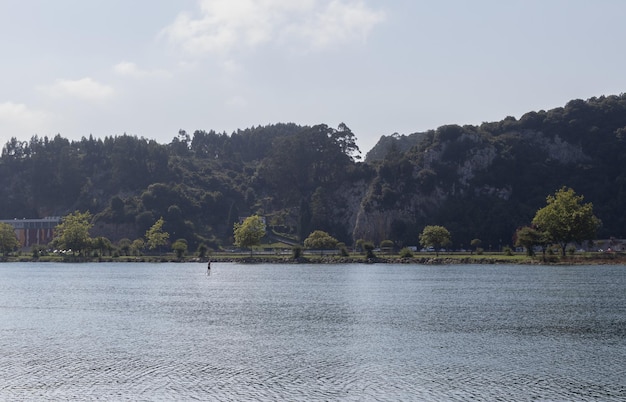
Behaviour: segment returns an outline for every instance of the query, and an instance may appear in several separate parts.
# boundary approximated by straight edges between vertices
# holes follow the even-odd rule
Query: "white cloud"
[[[9,121],[13,122],[33,120],[38,120],[47,116],[46,112],[35,111],[28,108],[25,104],[12,102],[4,102],[0,104],[0,120],[5,121]]]
[[[0,104],[0,131],[7,135],[13,135],[17,136],[24,133],[33,134],[50,124],[52,116],[50,113],[38,110],[31,109],[26,104],[7,101]]]
[[[122,75],[136,75],[141,74],[141,72],[135,63],[129,62],[121,62],[116,65],[113,68],[116,73]]]
[[[199,0],[200,15],[195,16],[185,12],[178,15],[174,22],[162,31],[162,35],[191,54],[226,53],[243,48],[250,48],[268,43],[275,43],[299,45],[317,49],[350,43],[356,40],[363,40],[376,25],[384,21],[385,15],[383,11],[372,9],[362,0]]]
[[[44,89],[51,95],[58,97],[71,97],[83,100],[92,101],[97,101],[106,99],[111,97],[115,92],[113,88],[104,84],[99,83],[91,78],[88,77],[76,80],[58,80],[52,85]]]
[[[316,49],[345,44],[355,41],[365,41],[370,31],[378,24],[384,21],[386,15],[381,11],[376,11],[369,8],[362,2],[352,2],[348,3],[344,1],[333,0],[320,12],[316,14],[315,18],[307,19],[303,24],[293,26],[293,31],[307,40]]]
[[[165,77],[169,75],[167,71],[163,70],[147,70],[139,68],[136,64],[131,62],[123,61],[113,66],[113,71],[117,74],[123,76],[127,76],[139,78],[161,77]]]

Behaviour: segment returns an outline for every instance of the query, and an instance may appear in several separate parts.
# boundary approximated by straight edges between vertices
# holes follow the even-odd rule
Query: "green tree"
[[[162,217],[153,224],[151,228],[147,230],[145,235],[146,239],[146,243],[149,249],[152,250],[159,248],[162,246],[166,245],[169,238],[169,233],[163,231],[163,227],[164,221]]]
[[[92,244],[94,248],[100,250],[100,256],[104,256],[106,252],[109,252],[109,256],[110,255],[113,248],[113,246],[111,242],[108,238],[100,236],[93,239]]]
[[[545,243],[545,234],[532,227],[527,226],[517,229],[515,235],[515,247],[524,247],[528,256],[534,256],[534,247]]]
[[[209,250],[208,246],[204,243],[200,243],[197,248],[197,251],[196,251],[199,258],[205,258],[207,255]]]
[[[343,242],[338,242],[336,246],[339,251],[340,255],[343,257],[349,257],[350,254],[348,249],[345,243]]]
[[[237,222],[234,225],[234,234],[235,244],[237,247],[248,248],[260,244],[261,239],[265,236],[266,230],[265,225],[261,217],[257,215],[252,215],[254,216],[247,217],[241,224]]]
[[[357,146],[355,136],[347,126],[342,123],[336,130],[323,124],[301,130],[291,135],[278,137],[273,141],[269,157],[265,159],[259,170],[259,175],[273,191],[276,198],[285,203],[295,203],[302,199],[311,200],[313,194],[318,187],[327,188],[331,184],[340,182],[350,170],[360,151]],[[323,203],[318,205],[318,213],[322,214],[315,219],[325,219],[326,207]],[[322,193],[317,201],[325,201]]]
[[[383,240],[380,244],[380,249],[390,255],[393,250],[394,246],[394,242],[391,240],[386,239],[388,240]]]
[[[427,225],[419,236],[419,240],[422,247],[433,247],[436,252],[436,256],[438,256],[439,249],[446,246],[451,243],[451,236],[449,231],[445,227],[436,225]]]
[[[309,249],[320,250],[326,250],[335,249],[339,241],[326,232],[319,230],[314,230],[304,241],[304,246]]]
[[[20,243],[15,233],[14,228],[10,225],[6,223],[0,223],[0,251],[5,255],[8,253],[13,251],[19,247]]]
[[[367,259],[371,259],[376,258],[376,256],[374,252],[375,247],[373,243],[369,241],[367,241],[363,243],[363,248],[366,252],[366,257]]]
[[[126,256],[130,255],[131,245],[132,247],[132,241],[127,238],[123,238],[118,241],[118,247],[121,252]]]
[[[355,246],[356,250],[360,251],[360,252],[364,251],[364,247],[363,246],[366,241],[365,239],[359,239],[355,242]]]
[[[130,252],[131,250],[132,254],[137,256],[142,254],[142,251],[145,247],[145,242],[142,238],[138,238],[133,241],[131,245]]]
[[[595,236],[598,228],[601,222],[593,213],[593,207],[592,203],[583,203],[584,197],[577,195],[573,189],[569,188],[563,187],[554,194],[547,197],[547,205],[539,210],[537,212],[532,222],[535,227],[540,231],[545,233],[548,240],[560,246],[563,258],[565,255],[567,244],[573,242],[580,244],[586,240],[592,240]]]
[[[62,222],[56,227],[55,232],[56,236],[53,240],[57,247],[61,249],[72,250],[73,254],[80,254],[91,247],[92,241],[89,232],[93,225],[91,222],[92,215],[88,212],[84,212],[76,211],[62,218]]]
[[[186,240],[184,239],[177,239],[172,245],[172,249],[176,254],[178,259],[182,259],[187,251],[188,249],[188,245]]]

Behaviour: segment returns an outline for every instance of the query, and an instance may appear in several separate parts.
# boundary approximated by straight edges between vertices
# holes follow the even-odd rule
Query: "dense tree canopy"
[[[560,246],[562,255],[565,255],[566,247],[569,243],[574,242],[581,245],[584,240],[591,240],[595,238],[597,228],[600,226],[600,221],[593,213],[593,207],[592,203],[583,203],[584,197],[577,195],[573,189],[563,187],[554,194],[547,197],[547,205],[539,210],[537,212],[532,222],[537,228],[547,236],[547,239]]]
[[[145,233],[147,247],[151,250],[159,249],[163,246],[167,244],[169,237],[169,233],[163,230],[164,220],[161,216]]]
[[[236,246],[244,248],[250,248],[260,243],[260,241],[266,233],[266,227],[261,217],[257,215],[249,216],[241,223],[234,223],[234,237]]]
[[[441,248],[446,246],[451,243],[451,236],[449,231],[445,227],[438,225],[427,225],[424,229],[420,235],[419,238],[420,243],[423,247],[427,248],[431,247],[435,249],[437,255]]]
[[[92,240],[89,232],[93,225],[91,222],[92,215],[88,212],[84,212],[76,211],[63,217],[62,222],[55,228],[55,237],[53,241],[59,249],[69,250],[80,255],[84,251],[92,247]]]
[[[320,230],[316,230],[309,235],[304,241],[304,245],[306,248],[318,250],[326,250],[335,249],[339,241],[326,232]]]
[[[528,256],[534,256],[534,246],[544,245],[546,242],[546,234],[532,227],[525,226],[518,229],[515,234],[515,243],[514,243],[516,247],[522,247],[525,249]]]

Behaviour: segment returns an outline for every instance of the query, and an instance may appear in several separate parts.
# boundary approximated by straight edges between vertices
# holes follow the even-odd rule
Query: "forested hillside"
[[[140,236],[160,217],[165,218],[164,230],[168,231],[173,239],[184,238],[193,246],[203,242],[213,247],[231,243],[233,223],[240,217],[256,213],[266,216],[270,224],[282,232],[306,236],[311,228],[318,226],[343,233],[344,238],[350,236],[340,224],[324,220],[325,208],[335,208],[323,189],[338,188],[343,182],[355,180],[367,171],[363,165],[355,163],[358,151],[353,133],[343,124],[336,130],[323,125],[308,128],[289,123],[241,130],[231,134],[197,131],[192,136],[182,131],[168,144],[159,144],[151,140],[125,135],[100,139],[84,138],[79,141],[69,141],[59,135],[51,139],[34,136],[28,143],[13,139],[4,146],[0,163],[0,181],[3,191],[0,201],[0,216],[7,219],[29,217],[61,216],[76,210],[91,212],[95,218],[94,231],[114,241],[124,237],[132,239]]]
[[[286,123],[240,130],[229,135],[212,131],[179,132],[168,145],[128,135],[70,141],[58,135],[53,138],[35,136],[25,143],[14,138],[4,146],[0,160],[0,219],[60,216],[78,210],[94,214],[94,235],[106,236],[113,241],[138,238],[161,216],[172,239],[186,238],[192,248],[202,241],[214,248],[231,244],[233,223],[241,216],[262,214],[274,230],[303,239],[315,229],[323,230],[349,244],[360,238],[377,242],[390,238],[399,245],[416,245],[419,232],[428,224],[442,225],[450,229],[455,247],[467,247],[472,238],[481,238],[486,248],[508,245],[517,227],[529,224],[536,210],[545,204],[545,197],[564,185],[573,188],[594,204],[595,214],[603,221],[599,236],[626,237],[624,210],[626,202],[626,95],[569,101],[563,108],[527,113],[518,120],[512,117],[478,126],[444,126],[421,134],[384,136],[361,163],[355,135],[344,123],[335,129],[322,124],[312,127]]]

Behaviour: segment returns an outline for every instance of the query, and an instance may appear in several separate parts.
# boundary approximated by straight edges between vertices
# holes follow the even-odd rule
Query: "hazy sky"
[[[355,134],[364,155],[384,134],[420,132],[447,124],[478,124],[511,116],[518,118],[526,112],[562,106],[571,99],[622,93],[626,88],[626,0],[432,0],[40,0],[0,0],[0,146],[14,136],[21,140],[59,134],[70,139],[129,134],[169,143],[181,128],[192,134],[197,129],[231,133],[235,129],[281,122],[311,125],[321,123],[336,127],[343,121]]]

